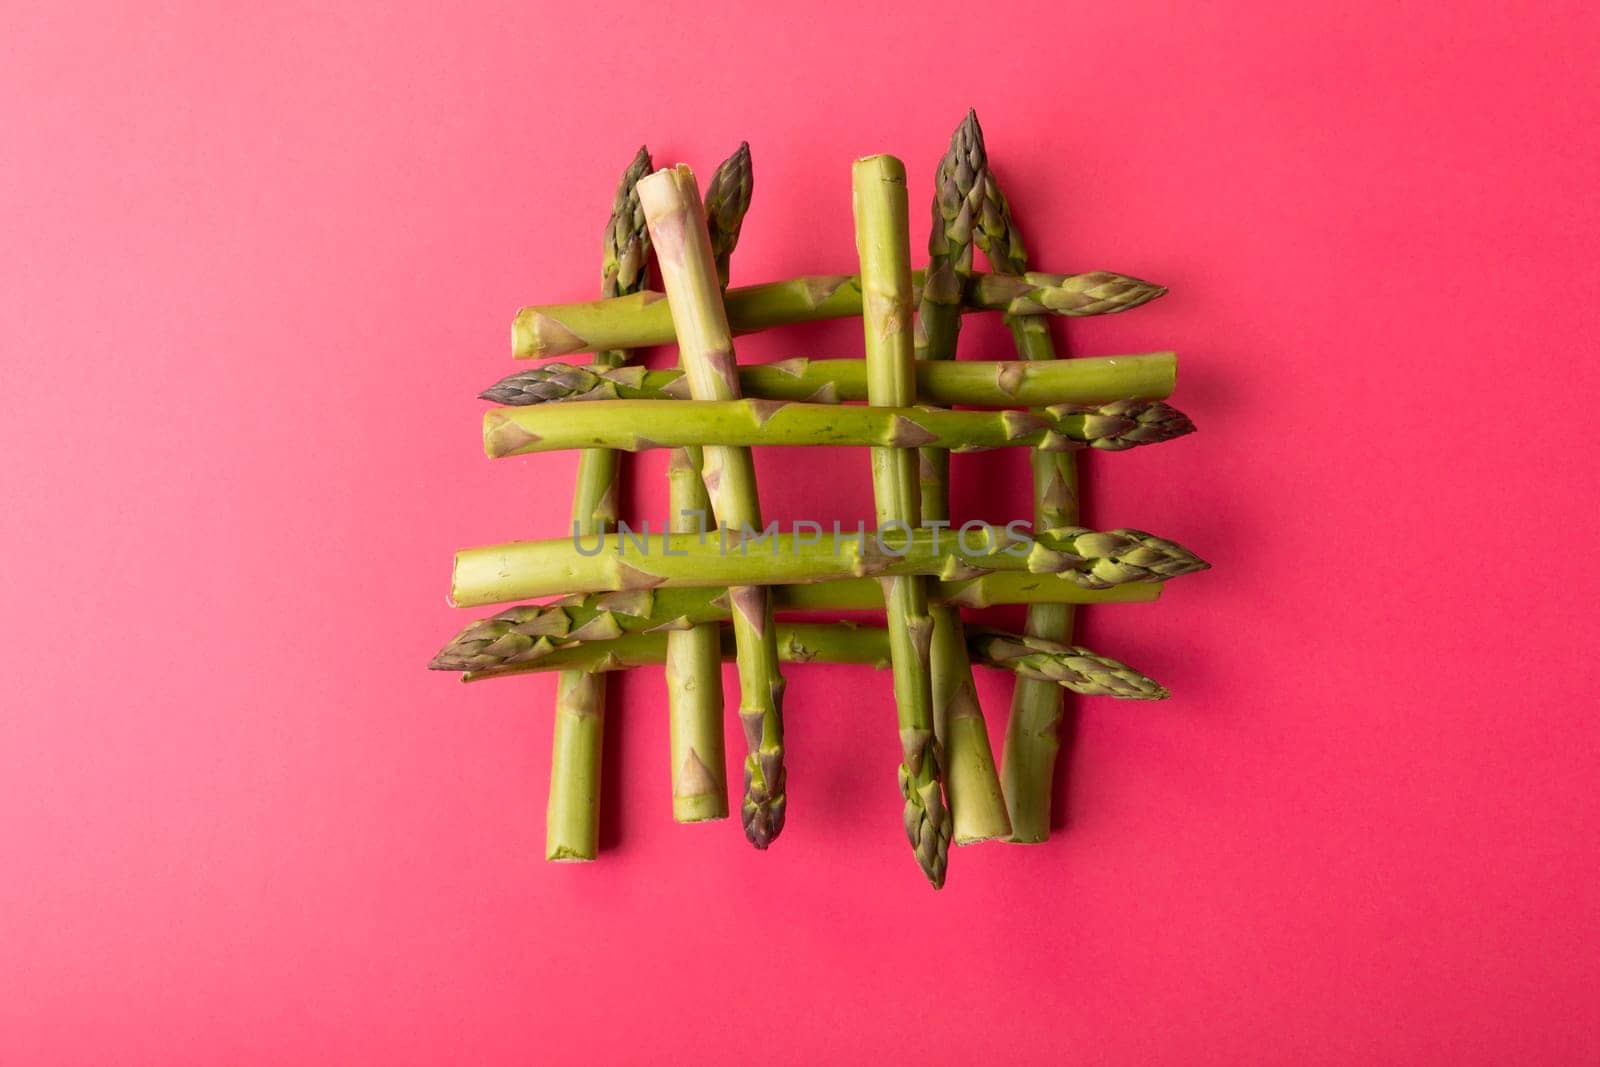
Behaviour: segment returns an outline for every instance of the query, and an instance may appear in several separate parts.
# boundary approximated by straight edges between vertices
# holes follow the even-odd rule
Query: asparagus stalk
[[[1010,840],[1019,843],[1041,843],[1049,837],[1054,776],[1064,698],[1062,688],[1036,678],[1019,676],[1014,689],[1003,749],[1003,783],[1013,830]],[[1036,522],[1047,526],[1076,525],[1080,520],[1078,461],[1074,454],[1036,452],[1031,456]],[[983,206],[974,237],[996,273],[1008,276],[1025,276],[1028,257],[1003,192],[993,173],[986,173]],[[1071,604],[1031,605],[1025,622],[1026,639],[1071,642],[1076,612]],[[1057,355],[1047,322],[1037,317],[1007,316],[1019,357],[1029,361],[1053,361]]]
[[[934,405],[1001,408],[1066,404],[1100,404],[1121,399],[1157,400],[1169,397],[1175,384],[1176,358],[1171,352],[1042,363],[1018,361],[919,362],[915,366],[918,402]],[[629,399],[688,399],[687,384],[680,369],[647,370],[641,367],[576,366],[555,362],[530,367],[506,377],[480,394],[480,398],[515,407],[557,402]],[[789,402],[835,403],[867,399],[867,374],[864,360],[798,358],[738,368],[742,396]]]
[[[728,817],[725,751],[722,724],[724,701],[721,673],[721,626],[710,620],[670,630],[665,637],[673,811],[675,821],[694,822]],[[669,501],[673,514],[670,530],[680,533],[699,532],[694,515],[709,516],[711,507],[702,479],[702,454],[698,448],[674,448],[669,461]]]
[[[516,358],[547,358],[582,352],[645,347],[671,343],[675,339],[673,311],[662,293],[648,291],[596,302],[530,306],[520,309],[512,325],[512,351]],[[1112,272],[1096,271],[1077,274],[1030,273],[1020,278],[974,274],[960,294],[962,310],[999,310],[1009,314],[1082,316],[1117,313],[1153,300],[1165,292],[1164,287]],[[857,316],[863,312],[859,275],[806,276],[727,291],[726,312],[732,333],[747,333],[787,324]]]
[[[604,677],[566,671],[558,678],[547,821],[546,856],[547,860],[592,861],[598,853],[599,802],[605,687]],[[651,162],[647,149],[641,146],[619,181],[605,233],[602,275],[602,296],[610,298],[641,291],[647,283],[648,235],[635,190],[635,182],[650,170]],[[618,453],[592,447],[580,453],[573,509],[574,533],[580,535],[599,534],[613,528],[617,517],[614,485],[618,467]],[[612,351],[597,356],[599,364],[617,366],[626,360],[626,352]]]
[[[629,633],[682,631],[702,623],[728,621],[731,609],[725,588],[685,587],[568,596],[548,603],[519,605],[467,625],[427,665],[434,670],[475,671],[539,659],[563,644],[613,639]],[[1045,602],[1090,603],[1136,603],[1156,600],[1162,586],[1154,583],[1132,583],[1092,590],[1048,575],[1032,575],[1025,572],[997,572],[959,581],[929,581],[930,602],[976,608]],[[773,612],[880,610],[884,607],[881,585],[875,579],[860,578],[771,588]]]
[[[681,165],[643,178],[638,187],[678,334],[681,358],[693,398],[709,400],[737,399],[738,385],[732,344],[701,200],[691,170]],[[767,848],[783,829],[786,801],[783,759],[782,698],[784,683],[779,668],[768,595],[760,586],[738,581],[712,582],[729,585],[741,691],[741,715],[749,750],[745,766],[745,796],[741,815],[747,837],[756,848]],[[752,459],[747,450],[717,447],[706,449],[704,478],[720,523],[737,528],[762,526]]]
[[[823,413],[907,411],[915,399],[911,313],[909,226],[905,169],[898,159],[883,154],[856,161],[852,172],[857,251],[860,259],[869,409],[849,409],[807,405]],[[898,777],[904,800],[903,824],[921,869],[935,889],[944,885],[952,827],[944,803],[942,753],[935,731],[929,646],[933,629],[925,578],[908,576],[883,580],[902,758]],[[903,434],[916,432],[908,422],[902,429],[892,416],[880,419],[888,432],[872,444],[872,474],[878,526],[900,523],[909,528],[920,525],[915,458]]]
[[[971,843],[1009,835],[1010,827],[982,709],[978,702],[959,611],[943,606],[934,610],[933,654],[936,720],[950,760],[950,790],[958,843]],[[928,271],[918,315],[919,357],[925,361],[950,362],[954,359],[961,314],[961,295],[973,277],[971,231],[986,161],[975,115],[970,110],[936,169]],[[933,448],[931,439],[920,450],[921,510],[926,522],[949,520],[948,451]],[[1040,432],[1039,447],[1072,447],[1072,436],[1050,429]],[[1005,418],[1016,419],[1017,412],[1004,412]],[[941,417],[931,413],[920,421]]]
[[[976,630],[968,634],[969,651],[975,663],[1064,688],[1083,695],[1133,700],[1161,700],[1170,695],[1164,687],[1131,667],[1086,649],[998,631]],[[542,659],[468,671],[462,677],[468,682],[562,669],[602,672],[658,664],[667,660],[669,634],[644,632],[601,641],[576,642],[553,650]],[[887,629],[850,623],[779,623],[776,628],[779,657],[788,662],[867,663],[882,668],[891,664],[891,633]],[[735,654],[730,631],[720,631],[719,657],[730,658]]]
[[[674,818],[681,823],[725,818],[728,814],[722,717],[723,701],[720,654],[720,627],[714,623],[703,623],[668,632],[666,673],[668,696]],[[753,185],[749,145],[742,142],[738,150],[715,169],[704,196],[707,225],[721,286],[726,288],[731,257],[750,201]],[[696,532],[712,507],[702,479],[703,455],[698,447],[675,448],[669,462],[669,502],[673,532]]]
[[[1077,527],[1035,532],[969,522],[957,531],[927,527],[907,532],[896,528],[849,533],[777,532],[775,526],[759,536],[746,524],[738,532],[725,528],[702,543],[699,535],[620,532],[597,537],[593,546],[567,539],[514,542],[460,550],[455,557],[451,602],[464,607],[516,601],[550,595],[700,586],[770,586],[848,578],[936,575],[948,581],[976,577],[995,570],[1059,576],[1059,580],[1097,589],[1132,582],[1158,582],[1209,567],[1184,547],[1142,531],[1123,529],[1100,532]],[[732,595],[735,627],[747,616],[750,596]]]
[[[1112,452],[1165,441],[1194,432],[1189,418],[1162,401],[1123,400],[1097,406],[1059,405],[1034,411],[960,411],[892,406],[866,407],[746,399],[732,401],[621,400],[490,409],[483,418],[484,452],[493,457],[599,446],[630,451],[683,446],[860,446],[966,452],[1024,445],[1052,452],[1091,447]]]

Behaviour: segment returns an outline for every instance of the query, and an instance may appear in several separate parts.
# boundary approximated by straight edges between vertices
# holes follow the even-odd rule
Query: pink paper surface
[[[427,14],[383,5],[12,5],[0,41],[0,473],[0,639],[0,1063],[907,1062],[1573,1064],[1600,1060],[1595,440],[1599,18],[1590,4],[1302,4],[914,7],[462,3]],[[482,458],[474,393],[510,370],[506,324],[518,304],[596,295],[602,223],[616,177],[639,143],[702,174],[747,138],[757,181],[734,281],[853,270],[849,162],[879,150],[907,160],[920,250],[934,162],[971,104],[1041,270],[1115,269],[1169,284],[1171,295],[1130,315],[1058,325],[1072,355],[1179,350],[1178,402],[1202,428],[1188,440],[1091,461],[1092,521],[1161,531],[1201,550],[1216,570],[1174,583],[1160,603],[1088,611],[1081,638],[1171,685],[1165,705],[1076,700],[1055,835],[1046,846],[960,849],[942,894],[925,887],[901,833],[890,678],[866,668],[793,668],[788,701],[790,825],[769,854],[752,852],[736,824],[672,825],[661,676],[647,669],[612,685],[603,862],[559,867],[542,861],[552,678],[462,686],[421,666],[470,617],[443,603],[454,548],[565,530],[573,457]],[[760,455],[768,517],[854,520],[871,514],[866,453]],[[1023,455],[957,457],[956,512],[999,521],[1028,514]],[[752,337],[740,358],[860,354],[857,321]],[[663,460],[638,462],[631,514],[664,518]],[[968,321],[965,357],[1009,354],[999,322]],[[982,694],[998,744],[1010,685],[985,673]]]

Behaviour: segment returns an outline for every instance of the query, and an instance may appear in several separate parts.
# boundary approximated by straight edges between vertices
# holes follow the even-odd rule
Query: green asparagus
[[[605,689],[605,679],[567,671],[558,680],[547,820],[546,859],[576,861],[594,860],[598,851],[598,815]],[[643,290],[648,283],[647,266],[649,239],[635,189],[636,181],[650,170],[651,162],[647,148],[641,147],[619,181],[603,241],[602,296],[610,298]],[[615,494],[618,453],[590,447],[580,454],[573,508],[574,531],[579,534],[602,533],[612,528],[617,517]],[[626,351],[601,352],[596,361],[604,366],[618,366],[627,359]]]
[[[725,588],[683,587],[566,596],[547,603],[519,605],[468,625],[446,644],[428,665],[432,670],[469,671],[537,659],[563,644],[612,639],[628,633],[682,631],[701,623],[727,621],[731,609]],[[1034,603],[1142,603],[1157,600],[1162,586],[1155,583],[1130,583],[1094,590],[1048,575],[1001,571],[956,581],[930,581],[929,602],[975,608]],[[884,608],[881,585],[875,579],[863,578],[772,587],[771,594],[774,612],[873,611]]]
[[[724,699],[721,674],[719,625],[708,622],[668,632],[666,669],[674,819],[685,822],[725,818],[728,812],[722,720]],[[714,170],[704,200],[708,231],[721,285],[726,288],[730,263],[753,190],[751,160],[747,142]],[[703,453],[698,447],[674,448],[668,465],[671,530],[691,533],[712,510],[702,477]]]
[[[547,358],[582,352],[645,347],[671,343],[675,338],[673,313],[663,293],[647,291],[612,299],[569,304],[528,306],[519,310],[512,324],[512,352],[516,358]],[[1020,277],[974,274],[961,293],[962,310],[997,310],[1014,315],[1046,315],[1084,316],[1118,313],[1164,295],[1164,287],[1113,272],[1095,271],[1077,274],[1030,273]],[[854,275],[804,276],[767,284],[729,289],[725,302],[732,333],[748,333],[786,324],[856,316],[862,313],[860,278]]]
[[[484,449],[490,458],[597,446],[634,452],[663,447],[802,445],[936,450],[961,452],[1024,446],[1055,452],[1090,447],[1111,452],[1165,441],[1194,432],[1188,417],[1161,401],[1117,401],[1099,406],[1061,405],[1034,411],[964,411],[903,407],[869,407],[744,399],[735,401],[624,400],[490,409],[483,418]]]
[[[722,724],[724,705],[720,652],[721,628],[716,621],[709,620],[668,630],[666,641],[666,668],[674,820],[688,822],[725,818],[728,814],[725,749]],[[673,515],[669,529],[680,534],[697,531],[695,516],[707,517],[712,509],[702,479],[702,455],[699,448],[674,448],[668,463],[669,502]],[[725,591],[719,591],[721,602],[726,602]]]
[[[1060,579],[1096,589],[1131,582],[1161,581],[1207,568],[1208,564],[1180,545],[1138,530],[1094,531],[1078,527],[1036,532],[969,522],[958,531],[937,528],[866,530],[848,533],[770,532],[746,524],[707,535],[620,532],[597,537],[593,547],[571,538],[515,542],[460,550],[455,556],[451,602],[463,607],[516,601],[549,595],[694,586],[767,586],[848,578],[935,574],[948,582],[1001,570],[1060,575]],[[750,601],[734,595],[736,627]]]
[[[638,188],[678,332],[681,359],[694,399],[727,400],[739,397],[734,355],[702,203],[691,170],[681,165],[643,178]],[[730,586],[741,693],[740,713],[749,751],[745,766],[745,795],[741,815],[747,837],[755,847],[765,849],[782,831],[786,808],[782,720],[783,678],[779,670],[769,599],[762,586],[740,581],[718,582]],[[749,450],[715,447],[706,449],[704,479],[720,524],[737,528],[762,526],[753,465]]]
[[[1040,843],[1049,837],[1054,776],[1064,698],[1062,688],[1034,678],[1019,677],[1014,688],[1003,751],[1003,782],[1013,829],[1010,840],[1019,843]],[[1047,526],[1072,525],[1080,521],[1078,458],[1073,454],[1036,452],[1031,456],[1036,523]],[[974,237],[996,273],[1019,277],[1027,272],[1027,253],[997,179],[990,171],[985,177],[983,206]],[[1055,361],[1056,353],[1047,322],[1036,316],[1007,316],[1018,355],[1028,361]],[[1024,627],[1029,640],[1071,641],[1076,619],[1072,605],[1032,605]],[[1074,361],[1055,365],[1072,366]]]
[[[1089,696],[1104,696],[1133,700],[1161,700],[1170,695],[1164,687],[1122,663],[1080,647],[1057,644],[1021,635],[981,629],[971,632],[967,638],[972,661]],[[667,656],[667,633],[643,632],[600,641],[577,641],[555,648],[544,658],[466,671],[462,678],[468,682],[557,670],[608,671],[663,663]],[[792,662],[863,663],[886,668],[891,662],[891,636],[887,629],[851,623],[779,623],[776,627],[779,658]],[[730,632],[723,630],[718,655],[730,659],[734,651]]]
[[[860,260],[869,409],[807,405],[822,413],[862,412],[879,417],[886,430],[870,455],[878,525],[919,526],[915,453],[909,452],[891,412],[902,411],[915,399],[911,305],[909,225],[905,169],[900,160],[880,155],[856,161],[853,168],[853,198],[857,247]],[[883,580],[902,758],[899,770],[905,830],[922,871],[934,888],[941,888],[946,877],[951,826],[945,805],[942,753],[934,728],[932,683],[929,649],[933,624],[929,614],[926,578],[909,576]]]
[[[1010,827],[981,706],[978,702],[959,611],[941,606],[933,611],[932,659],[934,664],[936,722],[951,763],[950,790],[958,842],[965,844],[1009,835]],[[929,264],[917,319],[919,362],[953,362],[960,323],[962,294],[973,277],[971,230],[986,161],[975,114],[969,110],[937,167],[929,244]],[[921,508],[925,522],[949,520],[948,479],[949,455],[931,440],[922,442],[918,466]],[[1071,447],[1070,437],[1053,431],[1042,432],[1040,447]],[[1003,412],[1004,417],[1015,420],[1017,412]]]
[[[1058,404],[1099,404],[1121,399],[1157,400],[1170,396],[1175,383],[1176,357],[1170,352],[1041,363],[1018,361],[919,362],[915,366],[918,402],[933,405],[1001,408],[1046,406]],[[687,384],[680,369],[647,370],[641,367],[575,366],[554,362],[530,367],[506,377],[480,394],[480,398],[515,407],[557,402],[631,399],[688,399]],[[738,367],[741,391],[746,397],[789,402],[836,403],[867,399],[867,369],[864,360],[796,358],[773,363]]]

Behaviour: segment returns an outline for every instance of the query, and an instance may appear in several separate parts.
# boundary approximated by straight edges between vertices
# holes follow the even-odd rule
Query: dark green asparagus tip
[[[774,779],[763,776],[758,780],[748,765],[748,759],[745,774],[745,794],[741,809],[741,820],[748,841],[759,850],[766,850],[783,830],[786,811],[786,773],[781,764],[766,768],[776,779],[776,790],[769,789],[766,783]],[[770,765],[774,762],[770,757],[761,761]]]
[[[942,304],[959,303],[958,279],[970,275],[972,267],[973,230],[982,207],[987,165],[986,149],[975,111],[971,109],[952,135],[949,147],[936,168],[932,227],[929,244],[930,258],[928,279],[925,285],[924,300]]]
[[[528,406],[540,403],[615,396],[614,390],[607,388],[608,382],[587,368],[558,363],[551,363],[518,372],[504,378],[479,394],[479,398],[510,406]]]
[[[1103,588],[1135,582],[1158,582],[1209,569],[1211,565],[1182,545],[1137,529],[1122,528],[1108,531],[1079,530],[1061,531],[1046,531],[1045,536],[1059,539],[1064,532],[1076,553],[1088,563],[1087,569],[1078,574],[1077,579],[1090,588]]]
[[[1162,401],[1122,400],[1094,407],[1061,409],[1082,412],[1084,416],[1083,435],[1092,448],[1108,451],[1117,451],[1169,440],[1195,432],[1195,426],[1187,415]]]
[[[608,297],[629,294],[645,287],[649,240],[645,219],[635,189],[637,181],[652,171],[651,157],[646,147],[641,146],[619,181],[614,197],[611,215],[606,226],[603,254],[602,296]]]
[[[470,624],[447,643],[428,664],[429,669],[451,671],[485,670],[533,660],[546,653],[552,646],[551,638],[564,636],[569,631],[569,620],[559,603],[550,605],[520,605]]]
[[[739,148],[716,168],[706,188],[704,203],[712,249],[722,281],[726,286],[728,265],[733,251],[738,242],[743,221],[750,207],[753,189],[753,171],[748,142],[741,142]]]

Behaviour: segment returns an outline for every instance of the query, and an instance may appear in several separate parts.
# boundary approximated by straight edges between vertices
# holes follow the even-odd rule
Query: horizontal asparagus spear
[[[1161,581],[1209,567],[1183,546],[1137,530],[1094,531],[1078,527],[1036,532],[973,523],[956,532],[929,527],[844,533],[796,532],[749,536],[726,528],[706,534],[637,534],[627,531],[597,537],[592,547],[570,538],[515,542],[460,550],[456,555],[450,600],[457,606],[475,606],[563,594],[695,586],[772,586],[847,578],[935,575],[949,581],[1001,570],[1060,575],[1060,579],[1096,589],[1131,582]]]
[[[1124,664],[1086,649],[1003,632],[973,629],[966,638],[973,662],[1061,685],[1077,693],[1137,700],[1161,700],[1170,695],[1164,687]],[[467,671],[463,677],[469,681],[556,670],[608,671],[664,663],[668,641],[665,633],[636,633],[608,640],[580,642],[552,650],[545,658],[505,666]],[[791,662],[855,663],[889,667],[889,635],[885,629],[848,623],[777,624],[779,658]],[[731,659],[734,652],[731,631],[722,630],[723,658]]]
[[[1087,447],[1114,452],[1190,434],[1195,428],[1185,415],[1161,401],[1121,400],[1097,406],[1061,405],[1029,411],[969,411],[885,406],[871,407],[744,399],[723,401],[623,400],[492,409],[483,416],[483,446],[490,457],[598,447],[636,452],[655,448],[693,446],[867,446],[902,449],[920,447],[962,452],[1008,447],[1035,447],[1045,451],[1069,451]]]
[[[466,626],[428,664],[434,670],[472,671],[537,659],[564,643],[613,639],[633,632],[669,632],[727,619],[731,608],[724,589],[708,587],[668,588],[569,596],[548,603],[520,605]],[[1022,572],[998,572],[954,582],[930,581],[931,602],[972,608],[1045,602],[1090,603],[1129,603],[1154,601],[1160,594],[1159,583],[1130,583],[1103,589],[1088,589],[1049,575],[1033,575]],[[782,612],[881,610],[884,605],[880,582],[862,578],[772,588],[773,609]]]
[[[1172,352],[1090,358],[1059,362],[993,361],[920,362],[915,365],[918,403],[989,408],[1040,407],[1064,403],[1097,404],[1124,398],[1158,400],[1170,396],[1175,385],[1176,357]],[[682,369],[648,370],[640,367],[576,366],[560,363],[546,363],[511,374],[480,394],[481,398],[516,407],[555,402],[630,399],[689,399]],[[737,367],[743,395],[766,400],[829,403],[867,400],[866,362],[858,359],[810,359],[799,357],[768,364]]]
[[[647,291],[622,297],[575,304],[527,306],[518,311],[512,327],[512,351],[517,358],[547,358],[578,352],[636,348],[672,343],[676,339],[671,314],[663,293]],[[1077,316],[1109,314],[1131,309],[1162,295],[1163,287],[1111,272],[1097,271],[1079,274],[974,275],[962,291],[963,310],[998,310],[1012,316],[1050,314]],[[861,315],[862,299],[859,275],[801,277],[773,283],[729,289],[726,294],[727,317],[733,333],[753,332],[779,325]],[[920,290],[921,273],[913,278]]]

